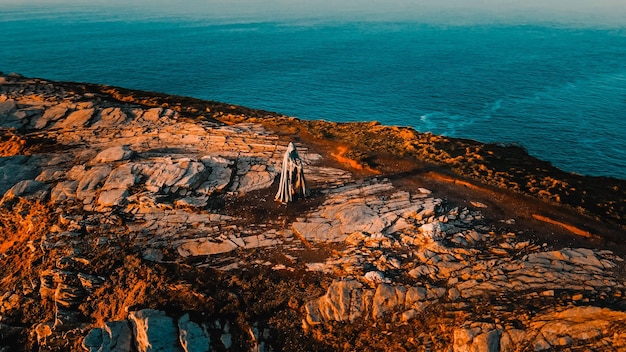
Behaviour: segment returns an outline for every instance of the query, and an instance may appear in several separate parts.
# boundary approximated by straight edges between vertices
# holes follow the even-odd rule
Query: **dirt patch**
[[[558,221],[552,219],[548,217],[537,214],[533,214],[532,216],[536,219],[547,223],[556,225],[564,228],[574,234],[580,236],[588,238],[595,237],[596,237],[589,232],[584,230],[582,230],[574,226]]]

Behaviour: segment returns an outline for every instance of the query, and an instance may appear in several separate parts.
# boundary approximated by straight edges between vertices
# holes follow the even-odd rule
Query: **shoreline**
[[[501,169],[511,164],[550,167],[515,148],[489,146],[373,123],[338,123],[302,120],[226,104],[94,85],[0,76],[0,230],[0,349],[61,351],[68,350],[139,350],[149,344],[155,349],[172,350],[198,345],[206,350],[295,351],[363,350],[415,350],[421,346],[433,351],[542,349],[560,346],[599,349],[608,345],[626,349],[625,276],[626,243],[619,225],[580,214],[585,211],[522,194],[520,190],[471,179],[473,167],[504,179]],[[288,204],[275,201],[282,161],[291,141],[302,158],[309,196]]]
[[[498,143],[484,143],[468,139],[448,137],[419,132],[410,127],[384,126],[377,122],[333,122],[321,120],[305,120],[267,111],[218,102],[157,92],[149,92],[96,84],[71,82],[55,82],[61,85],[84,93],[101,94],[114,100],[137,103],[148,106],[169,108],[198,119],[213,119],[227,123],[244,122],[255,122],[281,129],[288,133],[294,129],[300,131],[311,139],[317,138],[341,144],[344,150],[341,154],[362,167],[377,169],[383,172],[408,172],[406,168],[398,170],[384,160],[388,156],[406,161],[406,159],[436,165],[460,177],[484,184],[510,190],[555,204],[566,206],[573,210],[600,220],[608,220],[626,231],[626,180],[608,176],[589,176],[563,171],[548,162],[529,155],[523,147]]]

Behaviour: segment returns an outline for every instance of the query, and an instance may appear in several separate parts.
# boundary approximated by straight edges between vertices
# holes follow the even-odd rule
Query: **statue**
[[[275,197],[275,200],[283,203],[287,203],[293,201],[293,195],[297,193],[304,197],[308,196],[308,191],[306,186],[302,161],[298,153],[294,144],[290,142],[284,155],[278,192]]]

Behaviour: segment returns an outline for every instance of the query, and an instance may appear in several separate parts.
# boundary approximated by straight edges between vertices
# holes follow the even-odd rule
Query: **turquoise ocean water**
[[[321,18],[254,19],[222,17],[148,15],[140,11],[121,12],[86,8],[58,9],[8,6],[0,10],[0,71],[55,80],[92,82],[196,97],[273,111],[306,119],[323,119],[337,121],[379,121],[384,124],[411,126],[421,131],[488,142],[515,143],[523,146],[534,156],[550,161],[563,170],[589,175],[610,176],[626,179],[626,26],[555,25],[543,23],[441,23],[425,20]]]

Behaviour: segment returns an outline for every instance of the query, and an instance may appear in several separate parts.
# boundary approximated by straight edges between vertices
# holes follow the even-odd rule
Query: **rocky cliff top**
[[[481,144],[370,123],[342,124],[319,121],[303,121],[271,113],[207,101],[86,84],[52,82],[13,75],[0,75],[0,340],[0,350],[173,351],[214,351],[410,350],[425,351],[618,350],[626,348],[626,316],[624,270],[624,180],[567,174],[531,157],[518,147]],[[310,196],[286,205],[274,201],[282,159],[288,143],[294,141],[303,160]]]

